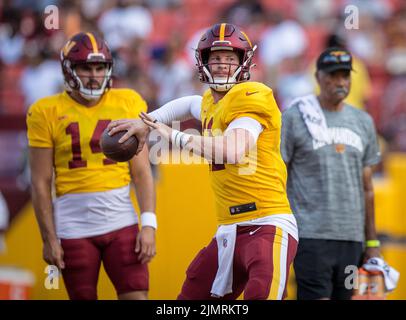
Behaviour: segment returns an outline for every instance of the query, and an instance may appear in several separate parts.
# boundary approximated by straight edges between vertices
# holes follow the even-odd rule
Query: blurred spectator
[[[284,60],[284,68],[283,72],[279,77],[276,87],[277,96],[279,104],[282,110],[286,109],[293,99],[297,97],[302,96],[309,94],[313,92],[313,84],[312,79],[308,72],[307,66],[307,62],[304,58],[304,53],[295,57]]]
[[[25,100],[25,106],[27,107],[37,100],[43,97],[57,93],[63,87],[63,78],[60,71],[61,69],[60,62],[55,59],[51,59],[50,55],[51,53],[46,51],[44,48],[39,48],[40,42],[32,41],[27,44],[25,52],[25,58],[27,65],[26,69],[22,73],[20,84]]]
[[[352,30],[354,29],[345,30],[346,44],[349,50],[356,56],[364,61],[368,65],[376,65],[382,63],[384,56],[384,35],[381,28],[376,27],[381,24],[381,19],[366,10],[361,11],[361,8],[359,11],[359,24],[358,29]]]
[[[277,87],[278,85],[279,78],[283,72],[283,63],[285,59],[295,58],[302,54],[307,47],[308,46],[306,33],[299,23],[293,20],[283,20],[281,15],[274,13],[271,17],[270,21],[277,24],[268,27],[261,36],[259,47],[259,57],[261,61],[261,67],[266,69],[265,82],[272,87]]]
[[[15,63],[19,61],[23,53],[23,49],[25,40],[19,31],[20,31],[20,23],[21,17],[20,13],[16,10],[8,10],[4,12],[2,12],[7,14],[4,22],[0,26],[0,59],[6,64],[11,64]]]
[[[334,1],[316,0],[303,0],[298,2],[296,9],[296,14],[299,21],[305,25],[308,25],[316,23],[320,24],[325,22],[329,22],[335,15],[335,10],[336,4]]]
[[[127,43],[121,47],[114,53],[114,79],[113,83],[114,87],[126,87],[131,88],[139,92],[143,96],[149,107],[156,105],[156,95],[158,91],[148,73],[150,65],[149,47],[146,44],[142,39],[136,38]]]
[[[266,10],[260,0],[237,0],[230,5],[225,8],[218,21],[228,22],[239,26],[245,30],[245,33],[250,35],[250,41],[254,44],[258,44],[260,41],[260,37],[264,30],[268,27],[267,23],[267,19]],[[257,80],[262,81],[262,78]]]
[[[402,74],[406,74],[406,4],[404,4],[404,8],[395,13],[393,17],[389,20],[386,26],[385,32],[387,41],[387,52],[386,67],[389,73],[393,75]]]
[[[366,15],[374,17],[378,19],[387,19],[392,13],[391,1],[385,0],[343,0],[341,5],[340,11],[344,12],[344,8],[350,5],[357,7],[358,11],[361,15]],[[361,23],[362,16],[358,17]]]
[[[351,73],[351,77],[352,81],[350,94],[348,96],[345,100],[345,102],[351,105],[360,109],[365,109],[366,104],[370,97],[372,88],[371,87],[371,80],[366,66],[361,59],[354,55],[353,62],[353,67],[355,72]]]
[[[260,0],[239,0],[231,2],[233,3],[225,8],[219,18],[218,21],[228,22],[244,28],[246,34],[250,34],[250,39],[253,44],[258,44],[260,40],[259,38],[262,33],[267,27],[267,20],[266,9]]]
[[[83,25],[81,7],[77,5],[73,2],[64,0],[62,3],[61,8],[60,14],[62,19],[60,21],[60,29],[64,32],[65,36],[65,40],[69,38],[75,34],[80,32],[83,30],[90,31],[94,30],[87,30]]]
[[[21,10],[29,9],[35,11],[39,13],[42,13],[45,7],[49,5],[54,5],[58,6],[60,1],[56,0],[13,0],[11,4],[12,7],[16,9]]]
[[[114,53],[115,63],[116,64],[115,69],[116,69],[115,74],[120,77],[124,77],[134,72],[138,73],[142,72],[146,72],[149,66],[150,57],[149,52],[149,48],[146,42],[139,38],[135,38],[119,47]]]
[[[185,50],[184,48],[189,63],[193,65],[196,65],[195,49],[197,48],[197,45],[200,39],[206,30],[204,29],[198,29],[188,40],[185,45]]]
[[[157,103],[161,106],[167,102],[182,96],[191,95],[195,93],[191,82],[194,73],[192,71],[189,64],[181,57],[179,55],[181,48],[179,40],[181,39],[174,35],[167,45],[163,47],[158,47],[154,49],[152,65],[149,70],[150,76],[158,89],[157,98]]]
[[[380,30],[376,30],[376,24],[371,16],[364,15],[360,17],[360,30],[347,32],[348,48],[357,56],[369,65],[373,65],[380,64],[384,58],[384,45],[383,36]]]
[[[0,133],[0,150],[7,150],[7,152],[0,152],[0,178],[10,179],[10,178],[19,176],[25,169],[27,159],[27,155],[24,153],[27,148],[27,142],[26,135],[25,131],[1,130]]]
[[[100,29],[104,34],[107,43],[109,43],[110,47],[113,51],[135,38],[139,38],[143,39],[147,38],[152,30],[152,26],[153,26],[151,13],[147,9],[140,5],[138,0],[117,0],[116,6],[105,12],[101,17],[98,25]]]
[[[1,192],[0,193],[0,254],[5,253],[6,249],[6,244],[4,238],[5,231],[7,230],[9,222],[9,212],[6,201],[5,200]]]
[[[149,7],[154,9],[159,8],[164,8],[168,9],[169,8],[178,7],[182,5],[183,0],[147,0],[148,5]]]
[[[381,101],[381,106],[379,122],[382,135],[387,139],[389,151],[406,152],[406,35],[406,4],[403,2],[403,7],[399,9],[389,21],[386,26],[387,52],[385,67],[391,78],[386,88]]]
[[[389,83],[383,96],[381,102],[382,109],[379,124],[381,133],[387,141],[389,150],[390,151],[406,152],[406,71],[402,74],[396,75]]]
[[[286,58],[291,58],[300,55],[306,48],[308,44],[305,32],[302,26],[294,20],[283,20],[282,19],[278,21],[277,25],[269,27],[264,33],[261,40],[262,42],[259,51],[260,57],[263,63],[267,66],[275,66],[282,62]]]
[[[138,70],[134,69],[128,75],[118,82],[116,78],[113,82],[114,87],[121,88],[125,87],[136,90],[142,95],[148,106],[148,111],[152,110],[157,107],[156,96],[157,89],[151,79],[144,73]]]
[[[94,21],[95,20],[101,16],[103,12],[106,8],[106,0],[88,0],[84,1],[80,1],[81,11],[84,17],[88,20]]]
[[[227,7],[220,16],[220,20],[229,23],[237,25],[242,27],[249,26],[258,21],[262,19],[264,9],[260,0],[237,0]]]

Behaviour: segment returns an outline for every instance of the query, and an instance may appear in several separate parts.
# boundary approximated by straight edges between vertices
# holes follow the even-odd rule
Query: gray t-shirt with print
[[[321,143],[312,138],[306,126],[298,107],[295,105],[283,112],[281,142],[281,152],[284,160],[288,166],[288,175],[287,190],[291,207],[297,219],[300,238],[358,241],[364,241],[365,208],[363,182],[363,167],[379,163],[380,155],[373,119],[365,112],[345,104],[340,112],[334,112],[322,109],[326,119],[328,131],[332,138],[332,144]]]

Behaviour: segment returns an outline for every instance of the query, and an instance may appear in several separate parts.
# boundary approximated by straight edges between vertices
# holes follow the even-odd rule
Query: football
[[[130,160],[135,154],[137,150],[138,146],[138,140],[133,134],[129,139],[122,143],[118,142],[121,137],[127,132],[125,131],[120,131],[111,136],[107,134],[109,130],[105,129],[100,140],[100,146],[105,156],[110,159],[119,162],[125,162]]]

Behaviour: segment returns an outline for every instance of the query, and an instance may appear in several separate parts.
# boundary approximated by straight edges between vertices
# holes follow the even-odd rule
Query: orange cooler
[[[33,274],[29,271],[14,267],[0,267],[0,300],[28,300],[30,296],[31,291],[35,281]]]

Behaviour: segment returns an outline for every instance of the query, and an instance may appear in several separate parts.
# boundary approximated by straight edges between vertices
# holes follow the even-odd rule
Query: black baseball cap
[[[339,70],[346,70],[351,71],[353,70],[352,65],[352,57],[351,53],[347,50],[343,48],[335,47],[330,47],[321,53],[317,60],[317,71],[324,71],[330,73]]]

